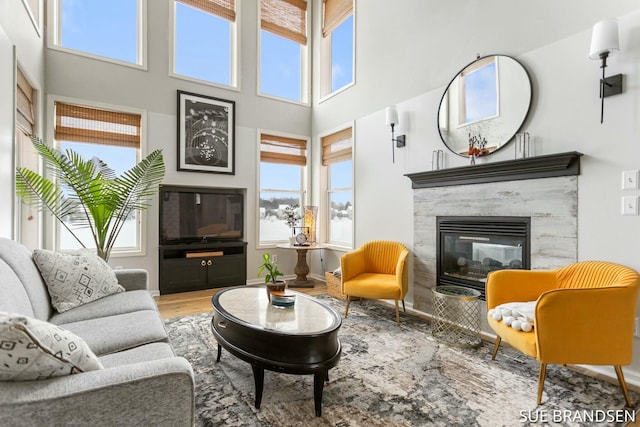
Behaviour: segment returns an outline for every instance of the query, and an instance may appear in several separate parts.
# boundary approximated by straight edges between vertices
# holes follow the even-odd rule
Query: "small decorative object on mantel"
[[[468,135],[469,137],[468,154],[470,158],[470,164],[475,166],[475,158],[491,153],[486,147],[487,142],[485,137],[484,139],[481,135],[472,135],[469,131]]]
[[[515,148],[515,159],[526,158],[530,156],[530,136],[528,132],[521,133],[517,133],[515,137],[516,141]]]
[[[432,155],[432,170],[439,170],[443,168],[444,168],[444,151],[442,150],[433,150]]]

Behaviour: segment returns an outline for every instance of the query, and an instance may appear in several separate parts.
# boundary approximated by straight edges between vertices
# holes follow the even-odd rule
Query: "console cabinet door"
[[[164,261],[162,266],[163,270],[162,274],[163,282],[163,291],[168,292],[178,290],[182,291],[202,289],[207,280],[208,274],[208,270],[205,259],[197,258],[191,259],[169,259]]]
[[[213,257],[208,259],[207,263],[211,260],[211,264],[208,268],[208,283],[209,287],[215,287],[239,285],[244,285],[246,282],[246,274],[245,255],[228,255],[223,257]]]

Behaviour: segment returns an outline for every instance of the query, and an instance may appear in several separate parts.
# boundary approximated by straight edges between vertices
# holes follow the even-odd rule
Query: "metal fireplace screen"
[[[530,224],[530,217],[437,217],[437,224],[438,241],[437,246],[437,286],[450,285],[465,286],[481,292],[481,299],[485,299],[485,284],[488,273],[495,270],[506,269],[530,269],[530,240],[529,236]]]

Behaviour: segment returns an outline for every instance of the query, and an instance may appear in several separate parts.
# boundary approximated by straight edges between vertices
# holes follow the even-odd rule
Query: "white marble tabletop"
[[[221,308],[234,317],[249,324],[269,330],[273,330],[290,334],[305,334],[323,332],[335,324],[337,314],[312,298],[296,292],[295,305],[289,308],[277,308],[269,302],[265,287],[259,286],[245,286],[222,291],[218,300]]]

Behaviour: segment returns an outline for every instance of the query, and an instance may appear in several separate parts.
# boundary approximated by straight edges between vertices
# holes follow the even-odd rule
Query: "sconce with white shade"
[[[600,83],[601,113],[601,123],[603,123],[603,118],[604,98],[610,96],[622,93],[622,74],[618,74],[610,77],[605,77],[605,69],[607,66],[607,58],[619,51],[619,43],[618,24],[615,19],[609,19],[598,22],[594,25],[592,35],[589,56],[590,59],[601,60],[602,76]]]
[[[392,139],[392,155],[393,163],[395,163],[395,148],[398,147],[398,148],[406,146],[406,135],[399,135],[396,139],[394,136],[394,129],[395,125],[399,123],[398,112],[396,106],[390,106],[386,108],[386,124],[391,127]]]

